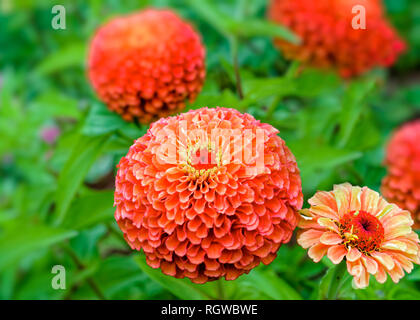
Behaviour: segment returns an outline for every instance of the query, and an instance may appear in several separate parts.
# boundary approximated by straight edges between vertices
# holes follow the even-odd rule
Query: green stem
[[[290,65],[287,71],[286,72],[285,77],[287,78],[291,78],[295,77],[299,69],[300,65],[301,64],[297,61],[293,61]]]
[[[86,268],[82,261],[78,258],[77,254],[74,251],[69,245],[65,244],[61,246],[64,250],[71,258],[78,268],[78,269],[83,270]],[[92,278],[87,278],[86,280],[88,284],[96,295],[97,295],[99,299],[104,300],[106,300],[106,298],[104,294],[103,294],[101,290],[96,283]]]
[[[281,100],[283,98],[279,95],[277,96],[275,96],[270,104],[269,104],[267,112],[265,116],[266,121],[271,121],[277,105]]]
[[[236,85],[238,95],[241,101],[244,97],[242,86],[242,83],[240,73],[238,58],[238,41],[235,37],[231,37],[229,40],[230,45],[235,75]]]
[[[120,242],[126,246],[128,246],[126,241],[121,231],[120,230],[116,230],[111,223],[107,223],[107,228],[109,232],[117,237]]]
[[[220,300],[224,300],[225,298],[223,285],[222,281],[224,280],[220,279],[218,280],[217,281],[217,285],[218,299]]]
[[[327,296],[327,300],[336,300],[339,294],[341,288],[343,287],[344,281],[346,279],[346,275],[347,267],[346,261],[343,260],[343,261],[332,270],[333,272],[328,290]]]
[[[267,121],[271,121],[277,105],[283,98],[284,97],[280,94],[276,96],[275,96],[270,104],[269,104],[267,112],[265,117]],[[292,78],[295,76],[300,65],[298,61],[293,61],[286,72],[284,76],[286,78]]]
[[[354,168],[354,166],[348,163],[347,163],[345,167],[349,170],[351,174],[353,174],[355,178],[357,181],[358,185],[362,185],[364,180],[363,176]]]

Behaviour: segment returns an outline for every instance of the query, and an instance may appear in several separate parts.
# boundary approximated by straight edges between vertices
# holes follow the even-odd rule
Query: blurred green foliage
[[[196,285],[187,280],[173,279],[147,266],[143,255],[128,248],[113,218],[113,182],[116,165],[135,139],[144,134],[148,127],[124,122],[98,101],[86,79],[86,51],[89,40],[98,26],[116,15],[127,13],[152,5],[158,7],[171,7],[200,30],[206,46],[208,75],[202,92],[191,108],[220,106],[237,108],[275,126],[294,153],[302,173],[303,188],[306,200],[318,189],[330,190],[333,184],[345,181],[378,189],[385,170],[382,166],[384,147],[391,131],[402,123],[420,114],[420,3],[415,0],[385,0],[390,18],[408,42],[410,50],[392,70],[375,70],[354,81],[343,81],[334,74],[308,69],[302,71],[297,63],[285,60],[272,44],[272,36],[279,36],[291,41],[300,41],[289,30],[265,21],[266,0],[213,1],[199,0],[59,1],[66,9],[66,30],[53,30],[51,25],[53,1],[2,0],[0,7],[0,299],[95,299],[99,298],[128,299],[205,299],[218,298],[241,299],[311,299],[329,297],[332,270],[323,278],[330,264],[326,259],[317,264],[308,259],[306,252],[293,241],[280,249],[277,259],[268,266],[261,266],[235,281]],[[335,299],[420,299],[420,268],[416,268],[397,285],[388,280],[383,286],[373,281],[369,289],[359,290],[343,286]],[[53,290],[51,269],[55,264],[67,267],[66,290]],[[244,98],[238,96],[233,58],[237,55]],[[41,136],[49,128],[59,128],[57,141],[48,144]]]

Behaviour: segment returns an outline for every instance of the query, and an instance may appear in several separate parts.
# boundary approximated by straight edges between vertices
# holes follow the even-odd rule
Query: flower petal
[[[362,271],[360,275],[353,278],[353,283],[355,287],[361,289],[366,288],[369,284],[369,274],[366,270],[366,269],[362,267],[361,269]]]
[[[349,212],[351,198],[352,186],[348,183],[338,185],[334,185],[334,189],[333,193],[336,200],[338,213],[339,217],[341,217]]]
[[[372,252],[371,255],[374,259],[385,267],[388,271],[393,269],[395,264],[393,260],[388,254],[380,252],[374,251],[376,252]]]
[[[382,265],[379,264],[378,266],[378,270],[376,274],[375,275],[376,280],[380,283],[384,283],[385,282],[387,278],[387,274],[386,274],[385,270]]]
[[[362,255],[360,251],[357,248],[351,247],[346,256],[346,259],[349,261],[353,262],[359,259],[360,259],[361,255]]]
[[[320,243],[318,244],[313,246],[308,250],[308,254],[311,259],[315,262],[319,262],[323,257],[326,253],[329,247]]]
[[[319,225],[324,227],[330,230],[330,231],[334,231],[337,233],[339,233],[339,230],[337,224],[332,220],[328,218],[318,218],[317,222],[318,222]]]
[[[343,242],[343,239],[337,233],[329,232],[324,232],[321,237],[319,241],[324,244],[327,245],[335,245]]]
[[[298,235],[297,243],[305,249],[306,249],[314,245],[319,243],[320,238],[323,234],[325,232],[318,230],[314,229],[310,229],[303,232]]]
[[[364,265],[365,266],[368,273],[373,274],[373,275],[377,273],[378,269],[378,263],[373,259],[367,256],[363,255],[362,257],[362,261]]]
[[[347,253],[347,249],[342,245],[337,245],[329,248],[327,254],[328,258],[335,264],[336,264],[340,263],[346,254]]]

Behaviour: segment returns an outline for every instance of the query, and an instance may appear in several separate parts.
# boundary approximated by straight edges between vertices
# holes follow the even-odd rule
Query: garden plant
[[[0,1],[0,299],[116,299],[139,300],[159,299],[318,300],[391,300],[420,299],[420,122],[420,2],[415,0],[148,0],[30,1]]]

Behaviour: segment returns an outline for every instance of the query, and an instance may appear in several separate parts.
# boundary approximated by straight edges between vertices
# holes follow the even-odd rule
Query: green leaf
[[[315,97],[328,90],[334,89],[339,83],[338,77],[332,73],[327,73],[312,69],[307,69],[298,76],[295,77],[288,74],[284,77],[261,78],[245,79],[244,84],[245,95],[247,99],[250,99],[257,102],[262,99],[274,96],[278,96],[283,97],[289,95],[301,97]],[[293,65],[291,71],[293,73]]]
[[[208,23],[219,32],[225,36],[229,36],[230,31],[229,28],[229,24],[232,20],[230,16],[220,11],[211,1],[205,0],[195,1],[197,0],[189,0],[188,2],[190,7]]]
[[[35,72],[39,73],[41,75],[46,75],[51,73],[56,72],[69,67],[78,66],[82,67],[84,63],[86,54],[86,43],[85,42],[81,43],[73,43],[51,54],[42,60],[42,62],[35,68]]]
[[[0,300],[8,300],[12,299],[14,287],[16,283],[16,278],[17,270],[14,269],[16,268],[7,268],[9,269],[3,271],[0,275]]]
[[[47,248],[56,243],[75,236],[77,232],[72,230],[50,227],[42,224],[36,225],[31,224],[27,219],[19,219],[21,220],[16,220],[10,225],[6,226],[0,235],[0,270],[4,270],[12,265],[17,263],[22,259],[29,255],[39,250]]]
[[[80,285],[84,282],[89,278],[93,277],[95,275],[99,268],[100,263],[95,261],[94,263],[90,263],[85,269],[78,270],[72,274],[71,279],[69,276],[69,283],[66,285],[71,287],[73,286]]]
[[[201,285],[195,284],[187,279],[177,279],[173,277],[165,275],[158,269],[154,269],[147,265],[145,259],[144,255],[138,255],[134,258],[137,263],[142,271],[146,273],[149,277],[157,282],[176,296],[181,299],[192,300],[207,300],[213,297],[208,293],[214,290],[214,283],[209,283]]]
[[[416,266],[414,270],[411,274],[407,275],[407,279],[414,281],[420,281],[420,267]]]
[[[106,234],[108,230],[106,226],[99,224],[91,228],[79,231],[78,235],[70,240],[69,245],[66,250],[70,249],[80,260],[84,265],[90,265],[94,261],[100,257],[99,251],[100,247],[98,242],[103,239]]]
[[[335,167],[341,164],[360,158],[363,154],[360,152],[336,148],[326,145],[315,145],[313,142],[301,140],[302,141],[295,141],[288,143],[296,158],[300,169],[305,170],[310,170],[328,168]]]
[[[105,190],[103,191],[94,191],[75,200],[71,206],[63,222],[63,226],[68,226],[78,230],[86,228],[94,225],[100,223],[112,220],[113,218],[113,214],[115,210],[113,206],[114,196],[114,191],[110,190]]]
[[[90,167],[101,152],[109,136],[91,137],[81,136],[68,160],[65,164],[58,179],[58,184],[56,198],[57,208],[55,214],[55,224],[58,225],[64,220],[70,204],[73,198],[88,172]]]
[[[381,136],[380,132],[374,120],[370,117],[365,117],[357,122],[357,130],[352,129],[351,137],[346,144],[346,148],[351,149],[362,151],[366,151],[371,150],[380,146]],[[378,164],[382,164],[383,156],[379,159]]]
[[[322,279],[319,286],[318,295],[318,299],[323,300],[327,299],[330,300],[335,300],[341,297],[344,297],[344,291],[349,289],[351,282],[352,277],[347,272],[347,266],[345,261],[342,261],[339,265],[334,265],[328,269],[326,273]]]
[[[134,261],[132,256],[124,257],[118,256],[114,256],[106,259],[102,262],[95,276],[95,279],[98,284],[107,297],[111,297],[120,291],[141,284],[147,277],[145,274],[139,271],[138,266]],[[108,276],[112,273],[112,277]]]
[[[83,128],[82,133],[88,136],[96,136],[101,135],[112,132],[121,128],[125,126],[129,126],[130,124],[124,121],[121,116],[109,110],[102,104],[96,102],[90,109]]]
[[[300,39],[294,33],[285,27],[275,23],[270,22],[266,20],[260,19],[248,19],[241,21],[229,21],[229,31],[234,34],[240,37],[248,37],[263,36],[281,38],[285,40],[294,44],[300,44]]]
[[[78,108],[78,104],[77,100],[70,97],[64,95],[56,91],[51,90],[44,93],[37,97],[31,104],[31,110],[34,116],[42,116],[43,118],[56,117],[69,117],[77,119],[80,117],[80,111]]]
[[[13,98],[17,87],[19,82],[18,78],[10,69],[6,69],[2,74],[0,96],[0,120],[6,120],[5,125],[10,124],[11,121],[15,121],[21,119],[23,115],[22,109],[19,103]],[[0,129],[1,131],[3,128],[3,122]]]
[[[338,141],[337,145],[341,148],[345,146],[348,142],[360,116],[363,110],[366,106],[364,100],[374,87],[375,83],[372,79],[368,81],[355,81],[350,84],[343,99],[342,113],[340,119],[340,130],[338,134]]]
[[[235,108],[242,103],[233,92],[228,89],[226,89],[218,94],[201,94],[194,103],[194,109],[202,108],[203,106],[212,107],[222,106],[228,108]]]
[[[218,281],[223,291],[223,298],[229,300],[268,300],[272,298],[264,292],[260,290],[256,290],[255,283],[246,280],[246,275],[240,277],[234,281],[227,281],[223,279],[219,280]]]
[[[293,94],[296,92],[296,86],[294,82],[290,79],[283,77],[277,77],[275,78],[258,78],[251,79],[244,81],[244,88],[246,100],[251,100],[256,102],[262,99],[274,96],[283,96]]]
[[[211,1],[205,0],[196,1],[190,0],[189,5],[205,20],[214,28],[223,35],[229,39],[233,36],[242,37],[247,37],[264,36],[281,38],[297,45],[301,41],[294,33],[285,27],[275,23],[262,19],[258,19],[254,18],[250,19],[247,18],[238,20],[233,19],[231,15],[226,14],[217,8]]]
[[[273,270],[267,270],[263,271],[258,269],[252,270],[248,276],[244,276],[245,280],[242,281],[248,282],[257,290],[262,292],[267,295],[271,298],[277,300],[301,300],[302,298],[296,290],[291,287],[288,283],[275,274]]]
[[[317,97],[322,94],[325,94],[328,90],[332,90],[339,86],[340,80],[336,73],[327,71],[309,68],[307,68],[299,74],[293,78],[295,83],[296,89],[296,95],[302,97]]]

